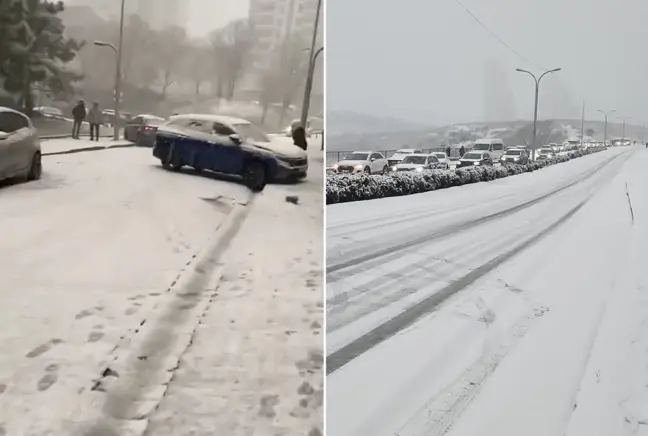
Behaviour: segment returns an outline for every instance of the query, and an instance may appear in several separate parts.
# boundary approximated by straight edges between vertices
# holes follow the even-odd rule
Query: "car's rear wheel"
[[[245,185],[254,192],[261,192],[265,187],[268,181],[268,176],[267,171],[265,167],[261,162],[255,161],[251,161],[245,165],[242,175],[244,180]]]
[[[184,165],[183,164],[182,158],[182,154],[178,152],[174,151],[172,154],[171,159],[169,163],[172,170],[176,171],[180,171]]]
[[[38,152],[33,155],[31,162],[29,171],[27,177],[27,181],[32,181],[40,179],[42,174],[42,162],[41,153]]]

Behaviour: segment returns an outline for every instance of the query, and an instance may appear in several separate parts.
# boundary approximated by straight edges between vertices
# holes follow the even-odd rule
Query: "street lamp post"
[[[533,126],[532,149],[532,160],[535,160],[537,144],[536,145],[537,133],[537,115],[538,109],[539,87],[540,82],[545,75],[556,72],[561,71],[561,68],[557,68],[552,70],[545,71],[540,77],[536,77],[534,74],[529,71],[522,69],[517,68],[516,71],[526,73],[530,75],[534,79],[535,83],[535,94],[534,115]]]
[[[604,125],[604,146],[607,146],[607,132],[608,116],[617,111],[615,110],[611,110],[607,111],[601,110],[600,109],[597,111],[603,113],[605,118]]]
[[[316,51],[317,37],[322,4],[322,0],[318,0],[317,5],[311,44],[310,50],[308,72],[306,82],[302,107],[301,120],[300,120],[302,127],[306,130],[307,124],[309,107],[316,61],[319,54],[323,51],[323,47]]]
[[[115,52],[116,58],[116,67],[114,91],[115,95],[114,98],[114,117],[113,124],[114,122],[113,140],[119,140],[119,131],[120,109],[121,91],[122,73],[121,75],[122,56],[124,29],[125,0],[121,0],[120,21],[118,47],[116,47],[110,43],[99,41],[95,41],[94,44],[101,47],[109,47]]]

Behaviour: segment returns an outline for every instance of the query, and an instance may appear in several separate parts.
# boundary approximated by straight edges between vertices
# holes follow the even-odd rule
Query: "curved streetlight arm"
[[[313,58],[313,65],[316,61],[318,56],[323,52],[324,48],[325,47],[321,47],[314,53]]]
[[[522,72],[528,74],[533,78],[536,83],[536,86],[539,82],[539,81],[533,73],[527,70],[522,69],[518,68],[515,70],[518,72]]]
[[[561,71],[561,68],[557,68],[555,69],[546,71],[538,78],[538,82],[546,75],[550,73],[552,73],[556,72]]]
[[[101,47],[108,47],[112,49],[115,53],[116,54],[118,54],[118,51],[116,47],[111,43],[100,41],[94,41],[94,45]]]

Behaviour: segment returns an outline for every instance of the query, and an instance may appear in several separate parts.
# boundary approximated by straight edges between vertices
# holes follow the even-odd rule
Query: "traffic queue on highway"
[[[450,158],[452,148],[448,147],[444,150],[426,152],[421,149],[400,149],[388,158],[385,153],[380,151],[356,151],[349,153],[342,159],[327,169],[328,171],[343,174],[387,174],[392,172],[413,171],[420,172],[429,169],[441,169],[450,170],[468,167],[501,165],[514,164],[525,165],[532,161],[541,161],[561,156],[567,156],[571,152],[590,149],[604,149],[608,146],[630,145],[630,140],[618,140],[608,141],[607,145],[603,142],[592,142],[566,141],[562,144],[551,143],[537,148],[535,155],[532,149],[525,145],[521,145],[506,147],[501,139],[479,139],[466,146],[461,145],[457,158]]]

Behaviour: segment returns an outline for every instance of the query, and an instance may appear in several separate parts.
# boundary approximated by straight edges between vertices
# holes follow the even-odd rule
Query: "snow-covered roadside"
[[[60,418],[60,409],[67,409],[81,391],[89,389],[112,350],[135,330],[198,251],[229,211],[219,196],[245,199],[249,191],[241,185],[185,174],[170,173],[161,169],[146,149],[124,149],[98,155],[86,153],[48,158],[42,180],[0,189],[0,277],[0,305],[3,309],[0,349],[0,425],[8,435],[46,434]]]
[[[323,420],[323,401],[322,264],[322,188],[316,193],[301,192],[299,206],[286,202],[283,197],[284,191],[271,186],[255,199],[251,213],[224,259],[226,264],[222,281],[194,336],[192,344],[182,359],[165,396],[150,421],[146,434],[158,436],[230,434],[278,434],[321,435]]]
[[[592,349],[607,297],[619,293],[613,288],[625,274],[632,229],[625,190],[625,176],[648,164],[648,157],[639,149],[611,184],[599,185],[595,196],[554,232],[459,293],[435,312],[357,358],[327,377],[328,431],[337,436],[368,435],[428,436],[445,434],[449,428],[451,435],[564,435],[575,403],[583,407],[578,397],[589,354]],[[544,227],[544,216],[553,209],[548,206],[521,214],[516,225]],[[593,409],[582,418],[581,424],[605,414]],[[632,394],[633,405],[640,404],[641,396],[625,389],[624,395]],[[430,267],[430,272],[451,268],[440,263]],[[507,222],[512,234],[517,231],[512,216]],[[635,378],[625,380],[644,387],[644,379]],[[574,199],[580,195],[564,193],[563,200]],[[645,314],[629,323],[637,325],[646,318]],[[634,367],[646,369],[646,357]],[[599,431],[589,434],[631,434]],[[471,252],[470,241],[467,237],[465,251]],[[451,264],[457,260],[454,250],[450,255]],[[573,432],[573,436],[585,436],[587,432]],[[582,200],[586,199],[587,190],[581,190]],[[628,183],[632,194],[632,186],[647,182]],[[634,414],[634,424],[642,420]],[[431,274],[429,282],[439,280]]]
[[[629,164],[628,173],[621,181],[627,183],[628,208],[632,206],[635,221],[626,240],[628,254],[624,265],[617,271],[618,279],[606,307],[599,333],[591,354],[575,404],[576,408],[570,421],[566,436],[648,435],[648,269],[648,177],[645,170],[648,163],[648,149]],[[632,219],[628,210],[628,220]]]

